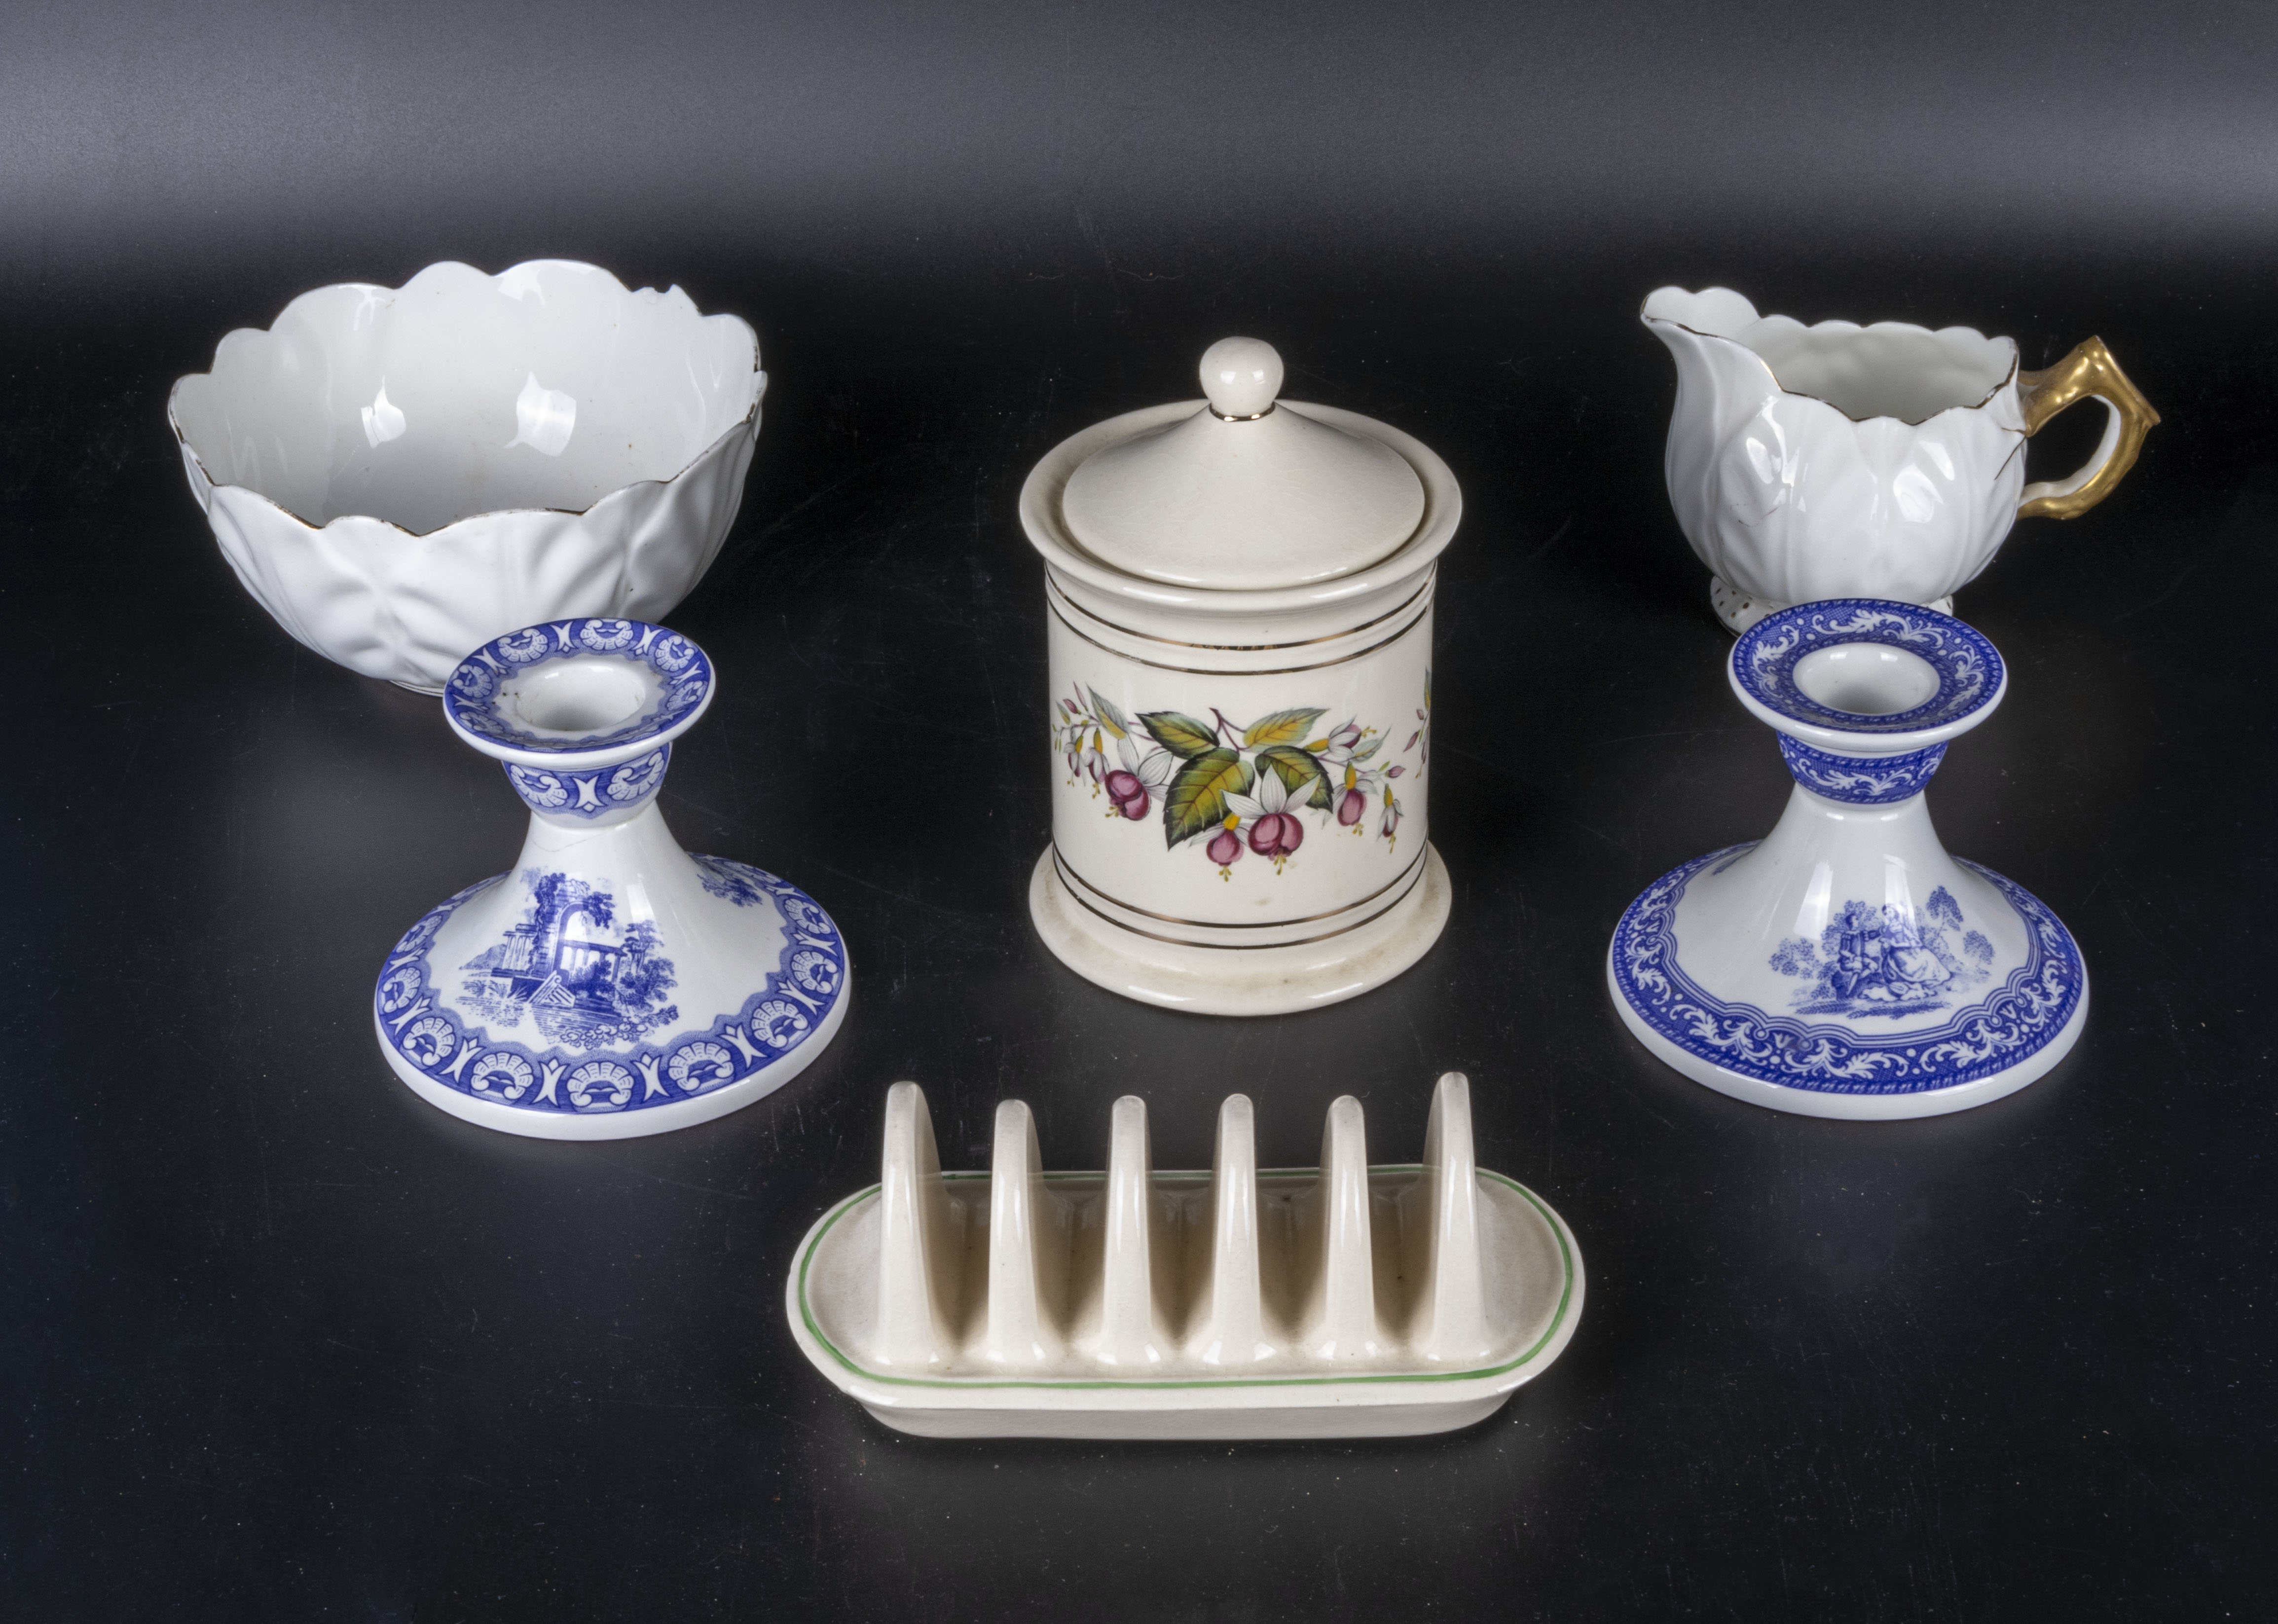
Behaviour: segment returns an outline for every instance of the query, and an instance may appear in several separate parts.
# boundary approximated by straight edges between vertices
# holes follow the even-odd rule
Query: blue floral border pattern
[[[677,1031],[665,1046],[640,1045],[624,1052],[540,1049],[497,1040],[436,1002],[429,952],[444,923],[464,903],[509,877],[502,874],[469,887],[433,908],[405,933],[389,956],[374,987],[374,1007],[383,1036],[396,1055],[432,1080],[466,1096],[524,1110],[573,1115],[634,1111],[677,1102],[749,1078],[778,1061],[823,1025],[845,992],[846,960],[843,939],[829,915],[803,891],[755,867],[713,856],[696,855],[707,891],[746,907],[771,901],[784,922],[786,940],[776,967],[738,1013],[716,1019],[708,1030]]]
[[[465,731],[518,749],[554,754],[581,754],[636,743],[669,730],[693,711],[710,693],[715,677],[707,655],[689,639],[651,624],[626,619],[590,617],[531,626],[510,632],[474,651],[452,672],[443,699],[450,717]],[[570,739],[530,733],[501,713],[496,701],[503,684],[516,673],[556,660],[596,656],[645,663],[663,682],[663,698],[653,709],[608,732]]]
[[[516,793],[535,812],[592,819],[638,807],[654,797],[662,784],[673,747],[669,742],[649,755],[622,764],[581,772],[529,767],[509,762],[501,763]]]
[[[1988,994],[1934,1029],[1883,1038],[1863,1038],[1849,1027],[1775,1015],[1752,1004],[1720,1000],[1700,987],[1678,964],[1671,927],[1678,906],[1694,875],[1754,848],[1751,842],[1705,854],[1663,876],[1626,909],[1613,937],[1612,962],[1618,991],[1650,1030],[1694,1057],[1759,1082],[1818,1092],[1893,1095],[1949,1088],[1995,1075],[2025,1061],[2063,1031],[2080,1003],[2086,983],[2081,956],[2068,931],[2046,907],[2014,883],[1976,864],[1963,864],[2000,891],[2028,926],[2032,948],[2027,961]]]
[[[1780,750],[1794,781],[1813,793],[1830,799],[1856,804],[1884,804],[1906,800],[1923,791],[1936,772],[1948,747],[1944,742],[1919,751],[1887,756],[1848,756],[1819,750],[1782,732],[1777,735]]]
[[[1976,630],[1949,616],[1912,605],[1873,599],[1843,599],[1801,604],[1767,616],[1741,635],[1731,655],[1731,670],[1747,693],[1774,713],[1796,722],[1857,733],[1910,732],[1953,723],[1989,702],[2001,687],[2005,664],[1992,644]],[[1928,701],[1902,713],[1871,716],[1837,709],[1808,698],[1794,683],[1794,668],[1802,658],[1822,647],[1860,642],[1884,644],[1909,651],[1929,663],[1938,673],[1938,688]]]

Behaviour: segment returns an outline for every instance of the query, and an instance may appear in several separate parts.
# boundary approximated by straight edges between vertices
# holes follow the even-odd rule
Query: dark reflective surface
[[[1215,279],[867,282],[780,263],[644,264],[638,244],[553,242],[754,320],[774,382],[745,512],[718,566],[672,621],[714,655],[723,693],[675,762],[663,807],[684,844],[769,866],[814,892],[845,926],[857,966],[853,1010],[833,1051],[779,1095],[710,1127],[614,1146],[539,1144],[481,1132],[417,1102],[380,1061],[365,1000],[385,949],[430,904],[512,861],[524,815],[494,766],[451,741],[436,705],[302,653],[236,588],[186,492],[161,415],[168,381],[305,285],[394,266],[285,262],[134,313],[84,303],[7,318],[0,427],[11,727],[0,1137],[1,1569],[24,1616],[1013,1618],[2252,1616],[2269,1575],[2272,1167],[2267,632],[2278,527],[2278,359],[2259,294],[2106,273],[2066,284],[1998,259],[1966,274],[1703,249],[1561,271]],[[2167,418],[2118,496],[2078,523],[2024,525],[1959,608],[2011,662],[2010,698],[1946,759],[1930,802],[1949,847],[2016,877],[2058,909],[2089,954],[2096,1002],[2080,1049],[2041,1084],[1967,1115],[1854,1125],[1771,1115],[1702,1091],[1647,1059],[1609,1008],[1601,954],[1620,908],[1674,862],[1770,829],[1788,785],[1772,742],[1729,695],[1705,581],[1669,516],[1658,463],[1674,379],[1633,311],[1663,276],[1731,280],[1770,310],[1976,324],[2018,336],[2030,366],[2099,331]],[[1290,393],[1375,413],[1432,443],[1465,486],[1440,605],[1433,831],[1457,887],[1449,933],[1417,970],[1357,1003],[1260,1023],[1183,1018],[1120,1001],[1059,968],[1028,931],[1023,894],[1049,816],[1041,572],[1013,517],[1019,479],[1058,438],[1108,413],[1189,392],[1195,356],[1229,330],[1267,336],[1290,362]],[[791,1249],[825,1205],[873,1177],[885,1085],[921,1081],[950,1164],[981,1166],[998,1099],[1031,1101],[1049,1166],[1102,1166],[1113,1096],[1147,1096],[1158,1166],[1206,1165],[1218,1099],[1251,1093],[1265,1163],[1311,1160],[1330,1099],[1358,1093],[1378,1159],[1415,1155],[1435,1073],[1472,1074],[1482,1162],[1538,1188],[1574,1225],[1592,1275],[1588,1311],[1563,1360],[1487,1424],[1443,1439],[1346,1446],[923,1444],[875,1426],[796,1354],[782,1317]],[[2075,466],[2088,443],[2036,446],[2036,471]]]

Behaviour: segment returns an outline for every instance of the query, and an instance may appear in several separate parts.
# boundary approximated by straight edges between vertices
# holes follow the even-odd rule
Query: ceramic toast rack
[[[1449,1430],[1482,1420],[1556,1359],[1571,1337],[1584,1304],[1584,1269],[1573,1236],[1552,1208],[1513,1180],[1474,1167],[1467,1079],[1451,1072],[1439,1080],[1420,1165],[1368,1166],[1361,1105],[1349,1095],[1330,1106],[1319,1168],[1257,1169],[1250,1099],[1224,1099],[1210,1172],[1151,1172],[1145,1104],[1131,1095],[1115,1101],[1107,1172],[1044,1174],[1029,1107],[1013,1099],[997,1107],[992,1173],[941,1173],[924,1095],[906,1081],[888,1093],[882,1183],[833,1207],[805,1237],[786,1289],[793,1337],[816,1367],[887,1425],[920,1436],[1219,1439],[1418,1435]]]

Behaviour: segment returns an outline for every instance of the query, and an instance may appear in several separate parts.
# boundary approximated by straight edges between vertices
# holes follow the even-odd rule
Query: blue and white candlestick
[[[1782,818],[1767,839],[1701,856],[1658,879],[1624,913],[1610,946],[1607,973],[1624,1023],[1653,1053],[1693,1079],[1739,1099],[1795,1114],[1862,1120],[1931,1115],[1984,1104],[2037,1080],[2073,1046],[2087,1014],[2088,975],[2073,937],[2046,907],[2009,879],[1947,855],[1932,827],[1923,793],[1950,740],[1982,723],[2006,693],[2007,669],[1993,645],[1964,623],[1927,609],[1880,600],[1831,600],[1778,609],[1751,626],[1733,649],[1728,676],[1744,707],[1774,730],[1796,785]]]
[[[446,717],[461,739],[497,760],[533,816],[516,869],[463,891],[429,912],[396,944],[376,984],[374,1015],[383,1053],[401,1079],[429,1103],[482,1126],[538,1138],[592,1139],[634,1138],[701,1122],[749,1104],[792,1079],[825,1049],[843,1020],[849,981],[845,946],[831,918],[804,892],[754,867],[681,850],[656,805],[674,742],[700,718],[716,690],[709,659],[689,640],[654,625],[621,619],[579,619],[532,626],[485,644],[455,668],[444,694]]]

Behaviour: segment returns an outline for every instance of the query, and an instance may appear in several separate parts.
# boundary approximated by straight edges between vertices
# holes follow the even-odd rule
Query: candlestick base
[[[2086,1019],[2089,978],[2076,942],[2051,910],[2012,880],[1948,855],[1930,823],[1924,791],[1953,739],[1982,722],[2006,693],[2006,668],[1993,646],[1967,625],[1924,608],[1878,601],[1847,600],[1788,607],[1762,619],[1736,643],[1727,672],[1744,707],[1773,727],[1795,785],[1781,820],[1766,839],[1700,856],[1657,879],[1624,912],[1609,947],[1607,978],[1623,1021],[1652,1053],[1696,1082],[1772,1109],[1826,1117],[1889,1119],[1937,1115],[1984,1104],[2038,1079],[2072,1048]]]
[[[485,645],[454,672],[444,708],[461,739],[498,760],[533,816],[515,869],[469,888],[429,911],[389,954],[374,990],[374,1023],[383,1053],[401,1081],[429,1103],[478,1125],[530,1137],[592,1140],[645,1136],[702,1122],[752,1103],[800,1074],[829,1043],[844,1019],[850,972],[843,938],[825,910],[798,887],[746,864],[684,852],[656,805],[675,740],[698,721],[715,691],[708,660],[687,639],[638,622],[587,619],[527,629]]]

